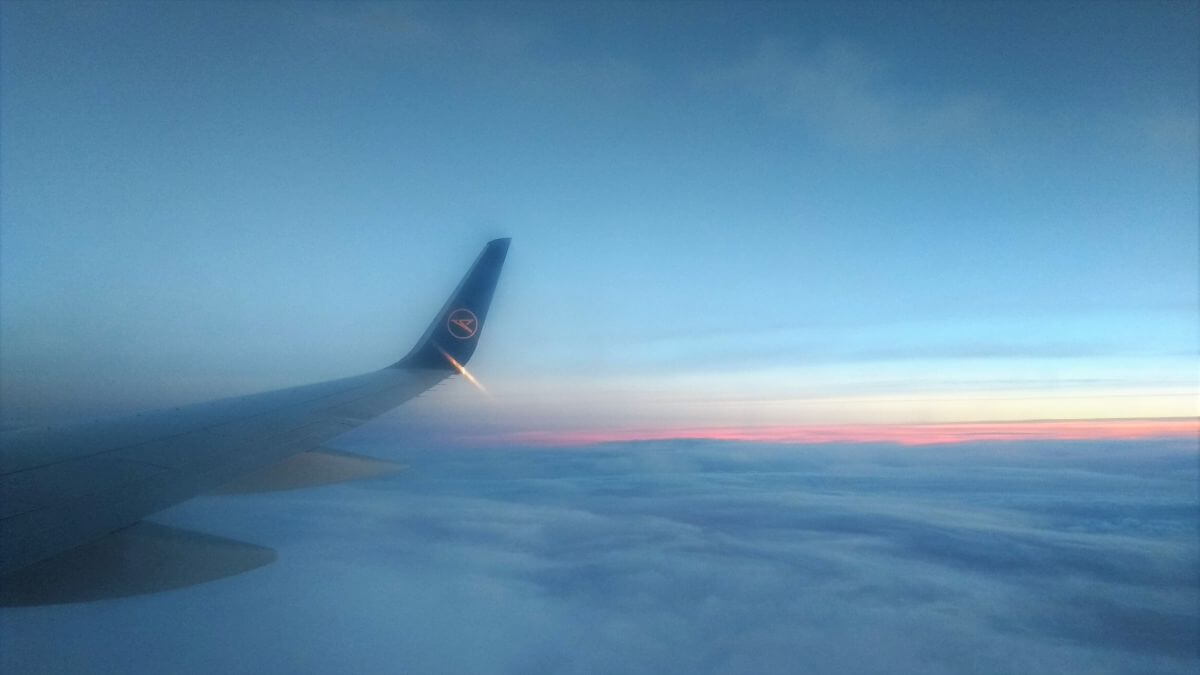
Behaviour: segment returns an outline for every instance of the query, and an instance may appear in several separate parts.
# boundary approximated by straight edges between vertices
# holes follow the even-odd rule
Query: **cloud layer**
[[[1061,673],[1188,672],[1197,664],[1198,590],[1196,455],[1188,444],[1150,443],[986,445],[907,449],[883,446],[780,447],[680,442],[620,445],[587,450],[409,452],[410,473],[389,479],[273,496],[196,500],[162,515],[160,521],[271,545],[281,554],[278,563],[232,579],[154,596],[72,606],[0,612],[7,672],[86,670],[106,671],[245,672],[278,671],[792,673],[796,672]],[[357,449],[396,454],[390,449],[367,440]]]

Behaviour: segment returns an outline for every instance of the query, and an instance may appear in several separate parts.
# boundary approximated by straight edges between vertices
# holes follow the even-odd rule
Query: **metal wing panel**
[[[300,417],[306,404],[316,409],[327,403],[329,398],[355,391],[371,383],[385,380],[388,370],[360,376],[281,390],[149,412],[129,417],[99,420],[57,428],[23,429],[3,435],[3,450],[0,454],[0,475],[122,448],[131,448],[204,430],[221,428],[223,433],[237,435],[239,431],[234,422],[249,426],[261,423],[265,419],[280,422],[272,416],[288,410]]]
[[[214,417],[211,410],[181,409],[160,414],[156,428],[167,436],[147,439],[143,433],[122,435],[119,430],[107,429],[106,443],[111,446],[119,439],[136,442],[0,475],[0,501],[7,505],[0,523],[0,573],[14,570],[132,523],[153,512],[215,488],[240,475],[296,453],[312,449],[419,394],[448,375],[445,371],[387,369],[340,382],[340,386],[286,390],[248,401],[240,418],[230,413],[237,406],[227,406]],[[173,413],[181,419],[168,420]],[[180,428],[192,429],[178,434]]]

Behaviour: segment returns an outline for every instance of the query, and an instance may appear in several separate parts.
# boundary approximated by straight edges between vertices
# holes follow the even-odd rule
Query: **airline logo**
[[[470,310],[463,308],[453,310],[448,316],[447,323],[447,329],[452,336],[456,338],[465,340],[475,336],[478,330],[478,319]]]

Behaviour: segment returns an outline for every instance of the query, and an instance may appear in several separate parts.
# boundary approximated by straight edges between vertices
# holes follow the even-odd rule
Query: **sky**
[[[274,561],[245,573],[162,593],[42,607],[0,607],[0,670],[5,672],[984,673],[1193,673],[1200,658],[1200,194],[1200,5],[1195,2],[501,3],[0,2],[0,421],[4,425],[130,413],[354,375],[394,363],[418,339],[486,240],[510,235],[513,244],[471,368],[485,392],[459,377],[333,442],[334,447],[407,464],[396,476],[269,495],[197,497],[149,517],[150,522],[273,550]]]
[[[417,403],[443,444],[571,443],[680,437],[773,440],[959,441],[992,438],[1130,438],[1195,435],[1200,347],[1197,3],[569,3],[4,3],[0,36],[0,390],[5,424],[120,413],[265,390],[367,371],[391,363],[415,341],[485,240],[511,235],[514,244],[472,369],[491,396],[454,381]]]

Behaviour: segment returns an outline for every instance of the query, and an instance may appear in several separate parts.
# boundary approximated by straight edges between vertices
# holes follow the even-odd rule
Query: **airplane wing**
[[[510,241],[506,238],[489,242],[413,349],[395,364],[366,374],[304,386],[65,427],[22,429],[0,434],[0,604],[36,604],[71,601],[175,587],[226,575],[229,571],[191,570],[178,579],[147,580],[144,573],[151,567],[161,577],[164,556],[195,561],[201,549],[237,561],[217,568],[251,568],[274,559],[273,551],[209,536],[189,537],[175,530],[139,521],[146,516],[200,494],[215,491],[240,492],[311,485],[378,473],[383,462],[318,451],[323,443],[420,394],[457,371],[461,372],[476,348]],[[122,592],[114,565],[128,567],[142,549],[159,560],[145,567],[129,592]]]

